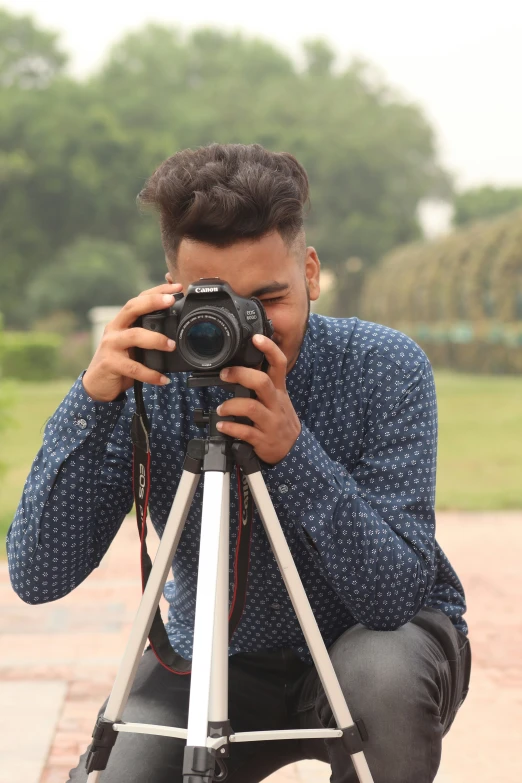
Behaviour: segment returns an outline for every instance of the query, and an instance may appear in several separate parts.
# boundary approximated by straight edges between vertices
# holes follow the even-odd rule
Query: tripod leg
[[[211,738],[226,737],[230,736],[230,725],[228,717],[228,681],[229,665],[228,654],[229,624],[228,620],[229,610],[229,520],[230,490],[230,476],[228,472],[225,477],[222,503],[218,569],[218,583],[216,595],[216,607],[214,623],[214,629],[208,733]],[[228,741],[217,750],[217,758],[226,759],[229,754]]]
[[[200,476],[187,471],[183,471],[171,509],[141,601],[138,611],[135,617],[128,642],[117,673],[104,715],[104,721],[118,722],[123,714],[156,609],[174,556],[193,497]],[[95,770],[88,775],[88,783],[94,783],[100,779],[101,771]]]
[[[261,517],[288,592],[316,667],[320,679],[339,728],[343,730],[343,740],[352,759],[360,783],[372,783],[372,777],[362,749],[361,736],[351,716],[331,661],[286,540],[261,472],[257,471],[248,475],[249,485],[257,508]]]
[[[224,619],[228,609],[228,564],[220,554],[224,547],[220,546],[223,537],[221,529],[224,519],[229,514],[224,512],[224,505],[228,495],[225,486],[229,487],[230,474],[216,471],[204,472],[204,486],[196,603],[191,684],[187,732],[187,744],[184,757],[183,776],[185,783],[211,783],[214,776],[215,762],[215,752],[207,748],[208,739],[212,681],[212,702],[214,714],[224,715],[223,693],[219,689],[217,679],[223,671],[228,653],[227,632],[224,628]],[[213,677],[213,657],[216,635],[224,649],[220,651],[216,672]],[[224,577],[218,573],[220,560],[227,577],[226,599],[225,603]],[[216,509],[220,510],[219,523],[216,523]],[[218,606],[218,594],[223,605]]]
[[[225,478],[222,501],[218,570],[218,584],[216,596],[216,608],[214,629],[210,707],[209,708],[209,721],[214,722],[228,721],[228,636],[229,630],[228,623],[229,601],[229,514],[230,492],[230,474],[226,473]]]

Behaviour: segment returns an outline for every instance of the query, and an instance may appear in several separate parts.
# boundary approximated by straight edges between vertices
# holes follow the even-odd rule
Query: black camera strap
[[[140,538],[140,551],[142,590],[144,590],[152,569],[152,562],[148,553],[146,544],[147,528],[147,512],[150,489],[150,469],[151,457],[149,436],[150,432],[150,423],[146,413],[143,397],[143,383],[135,381],[134,386],[136,409],[132,419],[131,432],[133,447],[133,487],[137,525]],[[229,641],[239,624],[245,606],[253,524],[253,501],[246,478],[238,466],[236,466],[239,502],[239,519],[234,564],[234,586],[232,602],[229,612]],[[192,662],[183,658],[171,646],[160,611],[158,606],[149,633],[149,642],[160,664],[171,672],[179,675],[190,674]]]

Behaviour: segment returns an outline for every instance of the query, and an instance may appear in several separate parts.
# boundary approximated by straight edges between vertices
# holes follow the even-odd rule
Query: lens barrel
[[[222,366],[235,354],[239,347],[241,338],[238,324],[233,315],[223,308],[207,306],[192,310],[190,314],[180,322],[178,332],[177,349],[185,361],[196,370],[206,370]]]

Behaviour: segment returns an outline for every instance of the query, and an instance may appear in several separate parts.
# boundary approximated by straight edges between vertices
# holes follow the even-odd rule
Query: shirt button
[[[284,484],[282,484],[278,487],[278,491],[282,494],[284,494],[288,492],[288,485]]]
[[[87,426],[87,422],[85,419],[81,418],[77,420],[77,426],[81,428],[81,429],[85,429]]]
[[[281,607],[282,606],[278,603],[273,603],[272,605],[271,603],[271,608],[275,610],[279,610]]]

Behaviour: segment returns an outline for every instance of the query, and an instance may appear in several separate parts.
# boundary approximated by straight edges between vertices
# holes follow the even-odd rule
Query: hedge
[[[433,243],[417,243],[398,248],[383,258],[366,280],[361,299],[361,313],[364,318],[389,325],[410,335],[424,348],[434,365],[475,372],[522,373],[522,210],[517,211],[496,220],[474,224]]]
[[[36,332],[2,332],[0,336],[0,365],[2,377],[32,381],[55,379],[59,374],[59,353],[63,340],[59,335]]]

